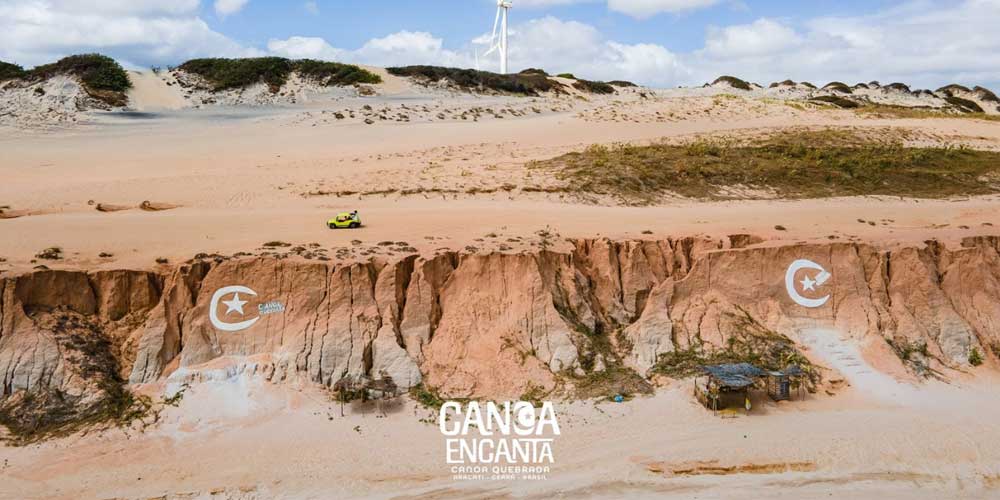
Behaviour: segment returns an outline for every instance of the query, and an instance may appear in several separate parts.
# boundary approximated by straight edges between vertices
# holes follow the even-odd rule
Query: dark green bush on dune
[[[354,65],[312,60],[291,60],[279,57],[242,58],[241,59],[207,58],[190,60],[181,65],[177,69],[200,76],[210,83],[215,91],[246,87],[259,83],[267,84],[272,92],[277,92],[287,81],[292,72],[298,72],[304,76],[314,79],[327,86],[350,85],[361,83],[381,83],[381,78],[377,75]]]
[[[98,54],[84,54],[66,57],[54,63],[36,67],[28,72],[28,78],[42,80],[58,75],[72,75],[78,77],[88,90],[99,91],[124,92],[133,86],[125,70],[112,58]]]
[[[715,85],[719,83],[726,83],[732,87],[737,89],[749,91],[751,87],[749,83],[741,79],[735,77],[729,76],[721,76],[711,83]]]
[[[573,85],[574,88],[586,92],[596,94],[614,94],[616,91],[612,85],[603,82],[578,79]]]
[[[491,90],[516,94],[534,96],[540,93],[561,89],[561,85],[542,74],[532,73],[524,73],[503,75],[494,73],[469,69],[449,68],[434,66],[407,66],[386,68],[389,73],[396,76],[417,78],[429,82],[438,82],[446,80],[463,89],[476,90]]]
[[[23,67],[15,64],[0,61],[0,81],[4,81],[14,79],[24,78],[27,74]]]
[[[342,86],[358,84],[377,84],[382,83],[381,77],[358,66],[333,62],[305,59],[292,61],[293,69],[302,75],[316,80],[327,86]]]

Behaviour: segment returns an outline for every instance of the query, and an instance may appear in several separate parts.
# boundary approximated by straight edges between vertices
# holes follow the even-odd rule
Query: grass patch
[[[655,373],[678,379],[690,377],[701,373],[701,367],[707,365],[734,363],[749,363],[762,369],[772,371],[780,371],[791,365],[797,365],[802,369],[811,388],[820,381],[819,370],[798,349],[795,343],[786,336],[768,329],[761,324],[745,310],[739,307],[737,312],[727,313],[723,316],[726,323],[727,342],[725,346],[716,348],[704,345],[695,345],[688,349],[661,354],[657,362],[652,369]]]
[[[415,401],[426,408],[437,410],[441,408],[446,401],[446,399],[439,394],[436,389],[426,386],[422,383],[410,388],[409,393],[410,397]]]
[[[212,85],[213,91],[242,88],[260,83],[267,85],[272,92],[277,92],[285,84],[292,73],[296,72],[325,86],[346,86],[364,83],[371,84],[381,83],[381,77],[360,67],[353,65],[307,59],[293,60],[277,57],[263,57],[236,59],[214,58],[195,59],[188,61],[181,65],[177,69],[200,76]]]
[[[994,193],[1000,190],[1000,153],[973,150],[962,147],[905,147],[900,139],[875,140],[848,130],[829,129],[818,131],[787,131],[753,143],[704,139],[683,145],[593,145],[585,150],[530,164],[529,168],[551,172],[575,192],[615,196],[630,204],[649,203],[668,193],[699,199],[733,199],[727,188],[739,186],[766,190],[784,198],[818,198],[839,196],[886,195],[933,198]]]
[[[414,78],[424,82],[435,83],[446,81],[465,90],[486,91],[486,90],[531,96],[536,96],[542,93],[561,90],[562,85],[550,79],[546,75],[535,73],[524,73],[503,75],[489,72],[466,69],[450,68],[434,66],[408,66],[386,68],[389,73],[396,76]]]

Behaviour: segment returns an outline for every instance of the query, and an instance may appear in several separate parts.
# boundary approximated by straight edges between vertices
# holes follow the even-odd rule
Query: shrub
[[[787,79],[781,82],[775,82],[770,84],[768,88],[775,88],[781,86],[795,86],[796,84],[795,82],[789,79]]]
[[[557,77],[569,79],[573,79],[573,80],[577,79],[574,74],[570,73],[561,73],[557,75]]]
[[[859,108],[860,104],[854,101],[838,96],[817,96],[810,99],[813,101],[828,103],[844,109]]]
[[[577,80],[573,85],[573,87],[584,92],[596,94],[614,94],[616,91],[612,85],[602,82],[585,80]]]
[[[446,80],[463,89],[478,90],[487,90],[533,96],[543,92],[558,91],[561,85],[543,75],[535,74],[511,74],[505,75],[469,69],[450,68],[434,66],[408,66],[404,67],[391,67],[386,70],[395,76],[416,78],[428,82],[440,82]]]
[[[735,77],[729,76],[721,76],[711,83],[714,85],[721,83],[725,83],[734,88],[747,91],[751,90],[751,86],[745,81]]]
[[[535,68],[528,68],[521,71],[520,74],[527,75],[538,75],[549,76],[547,72],[541,69]]]
[[[66,57],[54,63],[36,67],[29,71],[29,79],[44,80],[60,74],[66,74],[78,77],[83,84],[88,90],[97,91],[123,92],[129,89],[132,85],[127,73],[115,60],[109,57],[97,54],[86,54]]]
[[[945,101],[954,106],[964,113],[983,113],[984,111],[980,106],[973,101],[953,96],[945,96]]]
[[[25,78],[27,76],[27,72],[21,66],[14,64],[0,61],[0,81]]]
[[[950,84],[940,88],[935,91],[950,96],[953,92],[958,91],[967,92],[971,92],[971,90],[961,85],[955,84]]]
[[[976,366],[976,367],[982,365],[984,361],[982,356],[980,352],[977,347],[972,347],[972,348],[968,357],[969,365]]]
[[[990,90],[980,86],[976,86],[973,90],[978,96],[982,101],[1000,103],[1000,98],[998,98],[996,94],[991,91]]]
[[[342,64],[341,63],[304,59],[292,62],[293,68],[302,75],[313,79],[327,86],[342,86],[358,84],[377,84],[382,83],[381,77],[356,65]]]
[[[905,84],[896,82],[898,83],[892,83],[883,87],[890,90],[894,90],[907,93],[910,93],[911,91],[910,87]]]
[[[260,58],[229,59],[217,58],[196,59],[185,62],[178,69],[200,76],[210,83],[215,91],[246,87],[259,83],[267,85],[272,92],[277,92],[287,81],[292,72],[297,72],[324,85],[331,86],[353,85],[359,83],[381,83],[381,78],[377,75],[354,65],[312,60],[293,60],[277,57],[264,57]]]
[[[834,81],[829,83],[823,87],[824,90],[828,90],[835,91],[848,94],[853,93],[851,89],[847,85],[843,83],[838,81]]]
[[[804,82],[800,82],[800,85],[804,86],[811,89],[816,89],[817,87],[813,84],[809,82],[805,81]]]

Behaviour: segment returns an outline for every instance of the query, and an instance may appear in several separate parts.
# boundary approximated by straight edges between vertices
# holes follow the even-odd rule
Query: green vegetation
[[[591,371],[582,376],[577,376],[568,371],[562,375],[573,384],[572,399],[595,399],[610,400],[617,394],[629,399],[637,394],[648,395],[654,392],[653,386],[636,372],[616,361],[608,363],[604,370],[598,371]]]
[[[747,82],[738,78],[730,76],[721,76],[711,83],[714,85],[721,83],[726,83],[732,87],[737,89],[749,91],[751,88],[750,84]]]
[[[0,61],[0,82],[8,80],[24,78],[27,76],[27,72],[21,66],[14,64]]]
[[[520,74],[527,75],[536,75],[549,76],[547,72],[541,69],[535,68],[528,68],[521,71]]]
[[[560,78],[571,79],[575,80],[577,79],[575,75],[571,73],[561,73],[556,76]]]
[[[32,318],[46,325],[53,332],[53,337],[72,364],[72,376],[86,383],[91,393],[84,395],[71,395],[56,388],[43,388],[15,393],[0,404],[0,422],[9,432],[8,441],[15,446],[21,446],[52,438],[70,435],[78,431],[93,428],[123,427],[144,419],[151,412],[153,405],[149,398],[132,393],[121,378],[118,360],[113,353],[114,347],[98,325],[86,317],[72,312],[59,311]]]
[[[1000,184],[983,179],[1000,179],[1000,153],[974,150],[963,147],[905,147],[899,134],[884,133],[885,139],[875,139],[850,130],[828,129],[817,131],[788,131],[750,143],[707,139],[680,145],[594,145],[585,150],[530,164],[530,168],[550,171],[575,192],[615,196],[629,204],[650,203],[669,193],[700,199],[733,199],[730,188],[736,186],[765,190],[785,198],[814,198],[862,195],[888,195],[933,198],[1000,192]]]
[[[686,349],[662,354],[653,368],[654,372],[673,378],[684,378],[699,374],[702,366],[709,365],[735,363],[749,363],[762,369],[772,371],[780,371],[791,365],[800,366],[809,384],[814,385],[820,381],[820,375],[818,369],[798,349],[795,343],[786,336],[768,329],[761,324],[745,310],[738,308],[737,312],[723,314],[724,328],[723,332],[726,336],[726,345],[718,348],[699,344]]]
[[[36,67],[29,71],[29,79],[44,80],[60,74],[67,74],[77,76],[88,90],[95,91],[123,92],[132,87],[131,81],[123,68],[112,58],[97,54],[85,54],[66,57],[54,63]]]
[[[409,389],[409,394],[412,399],[427,408],[438,410],[445,403],[445,399],[438,393],[436,389],[431,388],[422,384],[419,384]]]
[[[615,87],[607,83],[596,81],[582,80],[578,80],[573,83],[573,87],[584,92],[596,94],[612,94],[616,93]]]
[[[781,82],[774,82],[769,85],[769,88],[775,88],[781,86],[795,86],[796,84],[797,83],[789,79],[788,79]]]
[[[947,95],[951,95],[954,91],[971,92],[969,88],[956,84],[950,84],[940,88],[935,92],[942,93]]]
[[[487,90],[532,96],[551,91],[560,91],[562,86],[558,83],[541,74],[511,74],[505,75],[469,69],[448,68],[433,66],[407,66],[386,68],[389,73],[396,76],[417,78],[425,82],[438,82],[447,81],[454,85],[467,90],[483,91]]]
[[[843,83],[838,81],[834,81],[829,83],[822,88],[825,90],[829,90],[849,94],[853,93],[850,87]]]
[[[293,60],[277,57],[264,57],[260,58],[228,59],[218,58],[196,59],[188,61],[176,68],[200,76],[210,83],[215,91],[246,87],[259,83],[266,84],[272,92],[277,92],[285,84],[292,73],[297,72],[326,86],[345,86],[364,83],[371,84],[381,83],[381,78],[377,75],[354,65],[305,59],[301,60]]]
[[[948,96],[944,98],[948,103],[956,107],[964,113],[984,113],[984,110],[977,104],[973,101],[953,96]]]
[[[606,82],[610,85],[617,87],[629,88],[638,87],[638,85],[634,83],[629,81],[617,80],[612,81]]]
[[[978,349],[975,345],[971,350],[968,359],[971,366],[977,367],[983,364],[984,361],[982,355]]]
[[[884,87],[884,88],[901,92],[910,93],[911,91],[910,87],[905,84],[896,82],[898,83],[892,83]]]
[[[1000,98],[998,98],[996,94],[988,89],[980,86],[976,86],[973,90],[979,97],[982,101],[989,102],[1000,103]]]
[[[846,109],[859,108],[861,105],[855,101],[837,96],[817,96],[810,99],[811,101],[832,104],[840,108]]]
[[[858,109],[857,112],[862,115],[877,118],[906,118],[917,119],[946,118],[955,119],[959,118],[966,119],[977,119],[991,121],[1000,121],[1000,115],[988,115],[984,113],[957,113],[946,109],[936,108],[918,108],[878,104],[880,105],[870,104]]]
[[[311,78],[326,86],[346,86],[358,84],[377,84],[382,83],[381,77],[356,65],[344,64],[333,62],[305,59],[292,62],[294,70],[298,72],[305,77]]]

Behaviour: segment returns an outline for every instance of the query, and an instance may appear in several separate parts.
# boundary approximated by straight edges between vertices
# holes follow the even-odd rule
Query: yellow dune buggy
[[[362,224],[360,217],[357,211],[351,212],[339,213],[335,218],[328,220],[327,224],[330,229],[349,229],[360,228]]]

